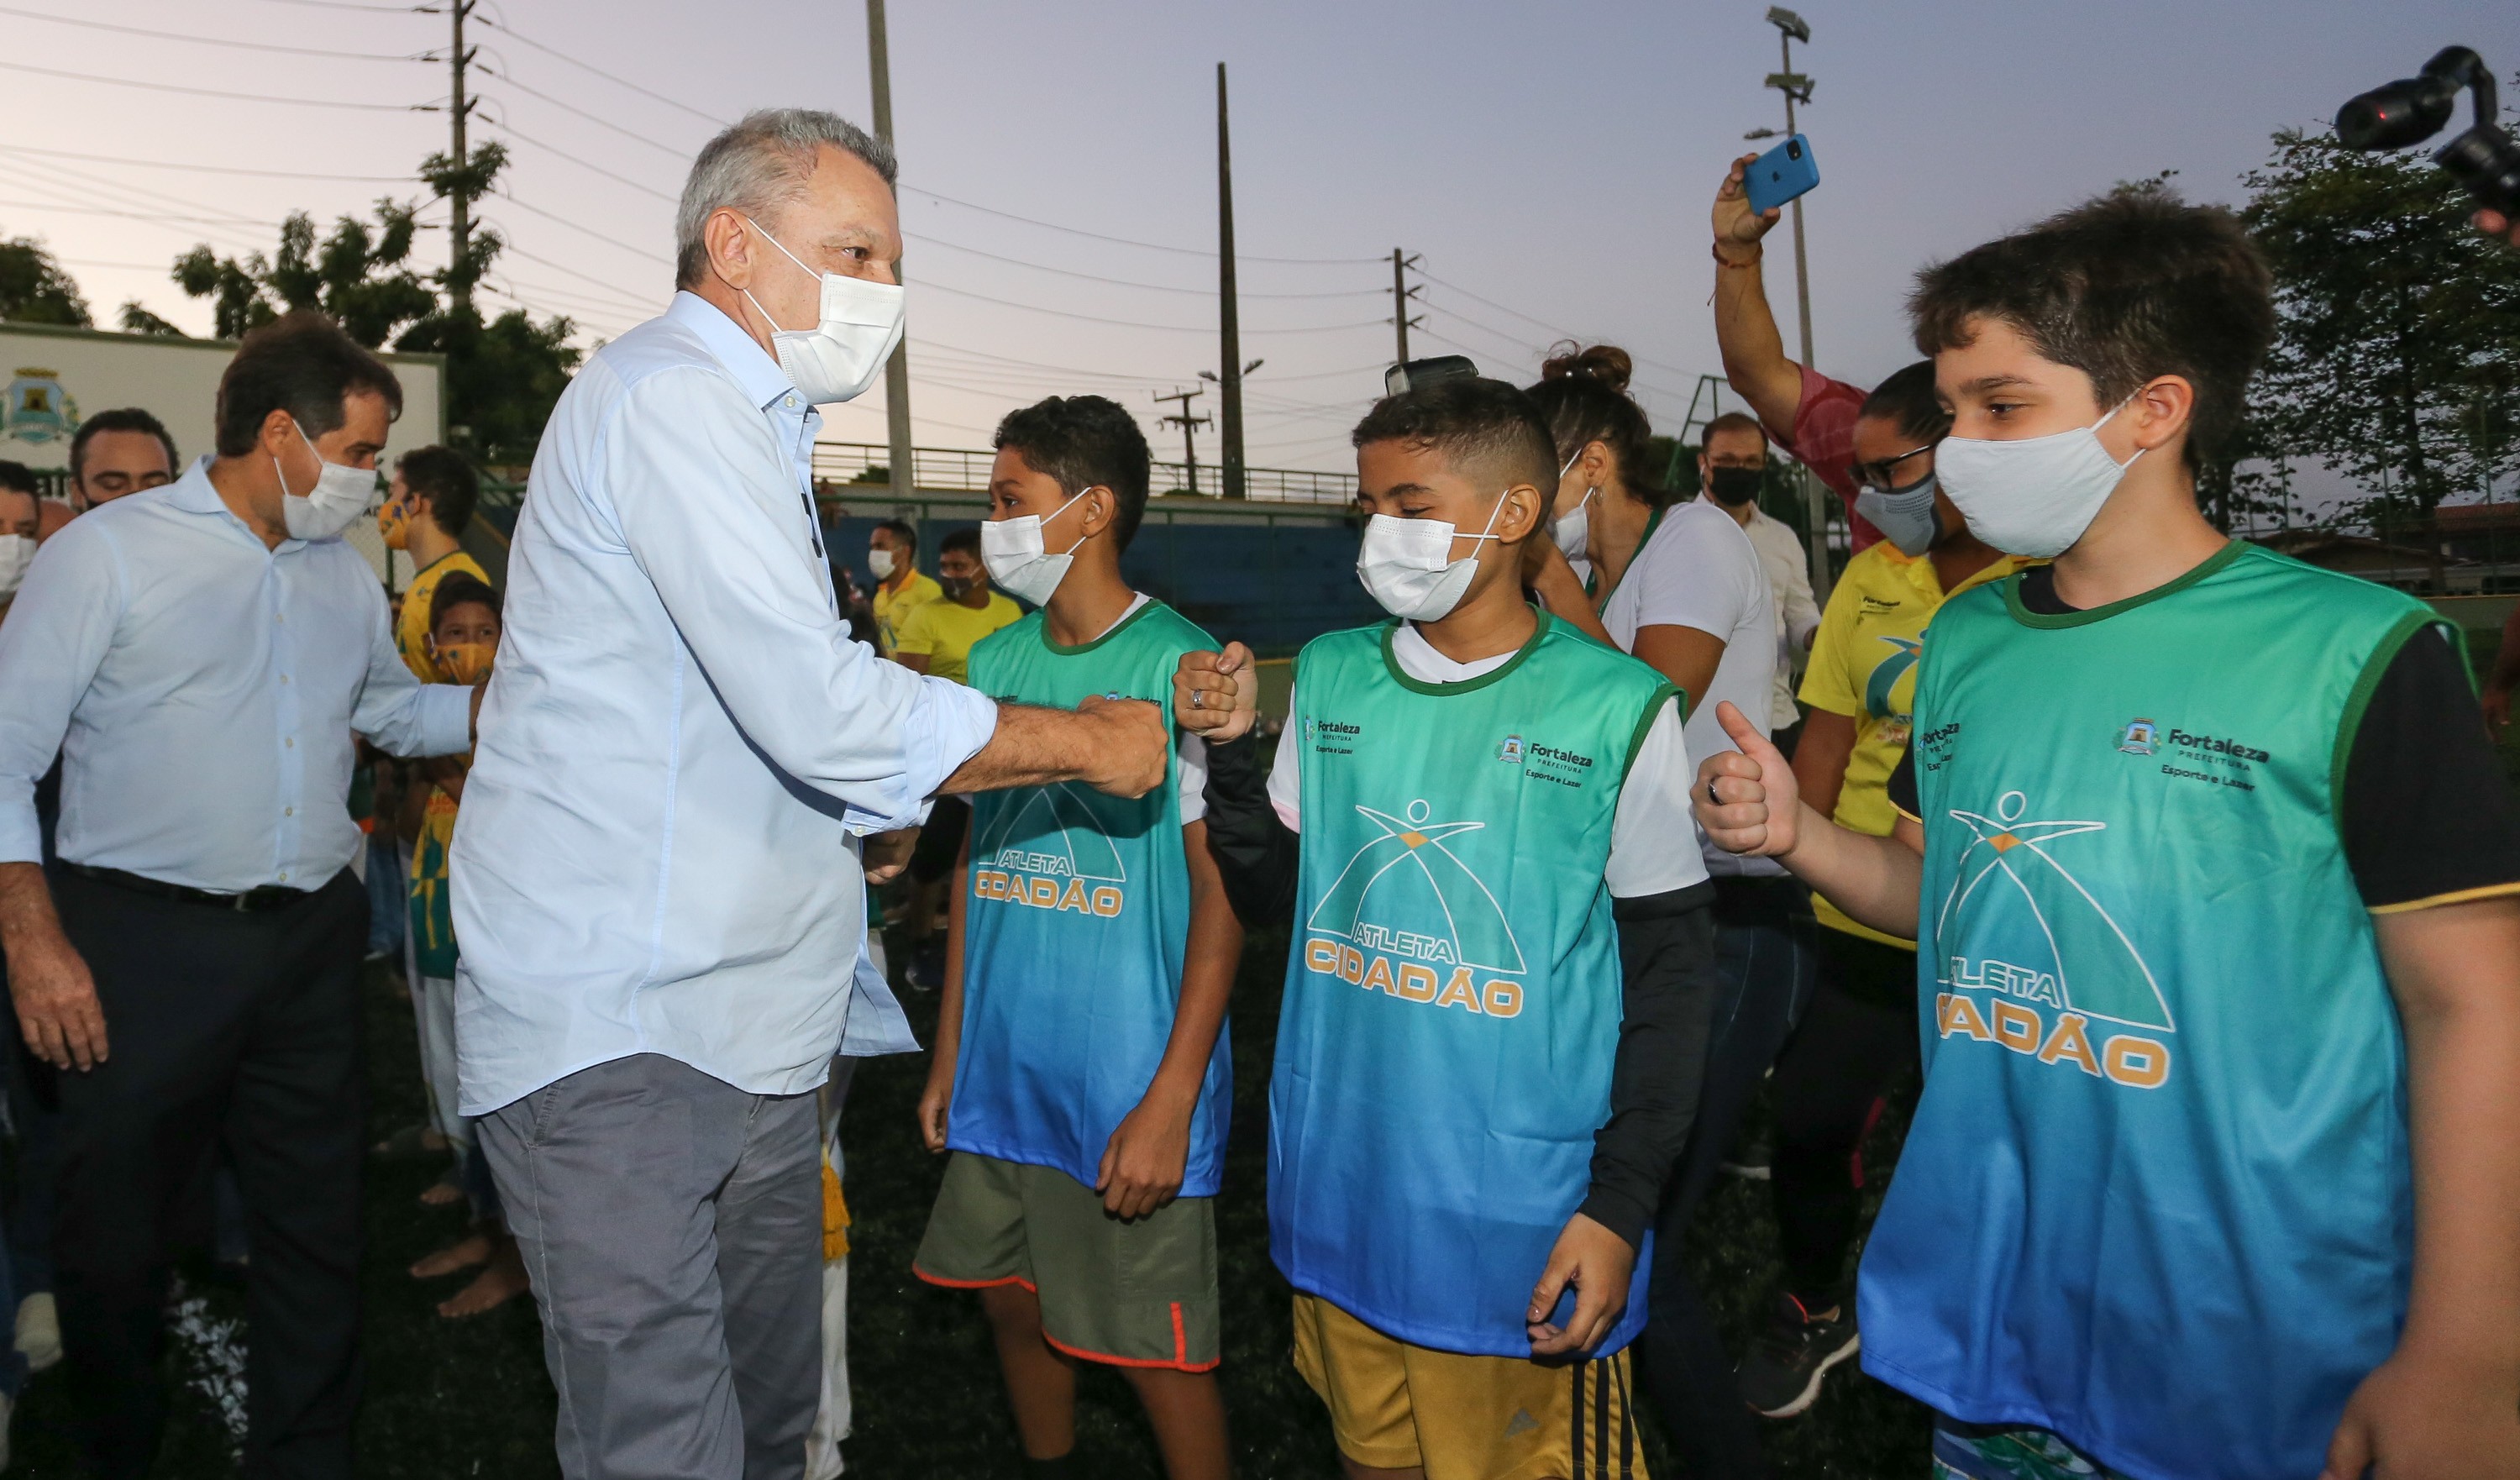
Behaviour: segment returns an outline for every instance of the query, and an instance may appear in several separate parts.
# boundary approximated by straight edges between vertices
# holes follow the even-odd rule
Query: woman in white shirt
[[[1546,609],[1657,668],[1687,695],[1686,740],[1693,756],[1737,748],[1716,720],[1716,706],[1728,699],[1765,733],[1778,651],[1775,604],[1758,553],[1735,518],[1704,500],[1676,503],[1651,481],[1648,418],[1626,392],[1632,360],[1615,346],[1568,347],[1545,362],[1542,381],[1528,389],[1549,423],[1561,468],[1552,542],[1531,541],[1525,576]],[[1671,847],[1702,849],[1717,887],[1718,961],[1730,994],[1715,1005],[1706,1075],[1688,1150],[1668,1182],[1656,1240],[1643,1370],[1668,1431],[1698,1475],[1730,1478],[1763,1473],[1754,1420],[1735,1392],[1731,1360],[1680,1261],[1687,1223],[1730,1144],[1742,1109],[1786,1036],[1793,1011],[1808,995],[1814,961],[1808,897],[1781,872],[1720,857],[1700,836],[1674,836]]]

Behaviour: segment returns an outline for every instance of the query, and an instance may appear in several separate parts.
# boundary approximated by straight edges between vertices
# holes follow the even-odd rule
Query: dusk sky
[[[1257,466],[1346,468],[1345,434],[1391,356],[1388,251],[1421,252],[1429,280],[1416,352],[1468,351],[1491,373],[1525,381],[1559,336],[1622,343],[1640,358],[1640,397],[1675,429],[1700,375],[1718,370],[1707,307],[1706,203],[1745,130],[1781,121],[1764,4],[1097,3],[1065,6],[894,0],[890,10],[918,438],[922,445],[980,446],[1002,412],[1051,391],[1102,390],[1137,412],[1164,458],[1181,448],[1150,397],[1216,368],[1214,64],[1231,65],[1245,357],[1267,360],[1249,383],[1249,459]],[[2471,44],[2507,79],[2520,69],[2520,5],[2409,0],[2372,3],[1859,4],[1807,0],[1815,43],[1796,52],[1818,94],[1803,119],[1824,178],[1808,202],[1818,363],[1866,384],[1909,359],[1900,302],[1914,268],[2125,180],[2170,168],[2190,198],[2232,202],[2277,127],[2322,125],[2346,96],[2414,69],[2443,43]],[[409,172],[447,140],[444,114],[403,110],[444,99],[446,67],[398,60],[445,44],[446,17],[333,0],[87,0],[0,11],[9,125],[0,135],[0,236],[37,236],[69,264],[104,328],[128,297],[200,334],[210,312],[170,284],[165,264],[193,244],[268,251],[281,215],[304,207],[323,224],[382,195],[416,196]],[[868,76],[862,7],[742,0],[485,0],[476,18],[484,137],[506,140],[517,161],[483,215],[512,242],[494,298],[572,317],[590,341],[640,322],[669,294],[670,206],[691,154],[719,121],[760,105],[812,103],[867,119]],[[830,439],[882,441],[881,392],[830,412]],[[1792,344],[1790,249],[1772,254],[1769,281]],[[437,231],[418,250],[432,267],[445,251]]]

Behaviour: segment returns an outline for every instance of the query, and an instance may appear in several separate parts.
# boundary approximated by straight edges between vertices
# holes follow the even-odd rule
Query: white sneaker
[[[29,1295],[22,1301],[16,1314],[14,1346],[26,1358],[29,1372],[40,1372],[59,1363],[64,1355],[55,1296],[48,1291]],[[5,1462],[5,1434],[0,1434],[0,1462]]]

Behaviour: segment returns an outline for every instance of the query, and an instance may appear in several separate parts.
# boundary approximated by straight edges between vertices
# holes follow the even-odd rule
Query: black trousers
[[[145,1476],[158,1448],[167,1404],[158,1375],[170,1262],[207,1211],[197,1205],[213,1149],[223,1150],[237,1177],[248,1214],[248,1430],[243,1473],[256,1477],[348,1477],[351,1419],[358,1396],[360,1209],[365,1085],[359,977],[370,910],[364,890],[346,871],[300,901],[255,914],[173,901],[56,871],[51,882],[67,933],[92,970],[106,1022],[110,1056],[91,1072],[60,1074],[61,1154],[55,1257],[68,1379],[91,1465],[110,1480]]]
[[[1641,1339],[1644,1381],[1688,1474],[1704,1480],[1757,1480],[1766,1474],[1755,1416],[1738,1396],[1733,1365],[1712,1316],[1687,1268],[1687,1233],[1734,1139],[1745,1111],[1810,993],[1817,932],[1805,888],[1783,877],[1726,877],[1716,879],[1717,962],[1729,989],[1716,1013],[1696,1118],[1658,1210],[1647,1323]]]
[[[1772,1188],[1787,1289],[1810,1310],[1824,1310],[1847,1299],[1847,1261],[1859,1233],[1862,1183],[1856,1157],[1878,1099],[1918,1059],[1916,953],[1833,930],[1822,929],[1820,989],[1777,1065],[1772,1091],[1776,1116]]]

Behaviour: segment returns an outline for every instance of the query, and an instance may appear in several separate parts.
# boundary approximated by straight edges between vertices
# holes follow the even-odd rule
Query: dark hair
[[[1949,433],[1954,415],[1941,402],[1936,392],[1934,365],[1929,358],[1902,368],[1876,385],[1860,408],[1859,418],[1891,421],[1903,434],[1923,445],[1937,444]]]
[[[2086,373],[2103,408],[2121,403],[2154,377],[2179,374],[2194,386],[2195,402],[2184,456],[2190,470],[2235,427],[2242,415],[2246,383],[2272,341],[2275,321],[2269,266],[2235,216],[2221,207],[2188,205],[2165,190],[2104,196],[1921,272],[1909,305],[1917,349],[1929,355],[1970,343],[1972,318],[2000,319],[2021,331],[2043,358]]]
[[[68,471],[73,481],[82,478],[87,449],[93,437],[107,431],[141,432],[153,435],[160,442],[166,454],[170,478],[181,471],[180,458],[174,441],[164,426],[149,411],[139,408],[118,408],[96,413],[82,422],[71,442],[68,458]]]
[[[1722,412],[1706,424],[1701,434],[1700,445],[1702,449],[1718,432],[1746,432],[1759,442],[1764,457],[1767,438],[1764,427],[1756,418],[1744,412]]]
[[[960,551],[970,555],[977,559],[980,554],[980,535],[976,526],[968,526],[953,530],[945,535],[940,542],[939,555]]]
[[[1132,416],[1115,402],[1098,395],[1048,398],[1009,414],[998,426],[993,446],[1017,451],[1031,468],[1054,478],[1070,498],[1096,484],[1111,489],[1115,503],[1111,530],[1118,550],[1126,551],[1140,525],[1148,494],[1150,456],[1144,434]]]
[[[918,537],[915,527],[907,521],[897,518],[887,518],[876,524],[875,531],[889,532],[909,550],[915,553],[918,547]]]
[[[1607,448],[1623,484],[1651,504],[1663,501],[1651,466],[1649,419],[1627,392],[1633,371],[1632,357],[1616,346],[1597,345],[1579,350],[1571,339],[1554,346],[1542,368],[1542,381],[1527,390],[1550,431],[1554,467],[1563,468],[1589,443],[1599,440]],[[1553,477],[1543,486],[1553,488]]]
[[[40,498],[40,484],[30,468],[20,462],[0,460],[0,489],[22,493]]]
[[[434,444],[406,451],[395,465],[409,490],[429,499],[431,518],[442,532],[453,538],[461,535],[474,514],[479,487],[477,475],[465,458],[453,449]]]
[[[403,406],[400,384],[389,368],[324,315],[310,310],[290,313],[246,335],[222,376],[216,401],[216,448],[221,457],[241,457],[251,451],[266,420],[273,411],[289,411],[309,440],[340,428],[345,420],[345,400],[355,393],[376,393],[384,399],[392,416],[398,417]]]
[[[1554,495],[1558,463],[1552,455],[1549,427],[1529,395],[1505,382],[1481,378],[1457,378],[1424,385],[1379,400],[1352,431],[1351,444],[1360,449],[1373,442],[1397,440],[1439,451],[1455,468],[1503,479],[1505,487],[1527,482],[1547,496]]]
[[[461,605],[474,604],[486,606],[495,618],[503,618],[503,602],[497,591],[478,578],[461,570],[450,572],[436,584],[431,593],[428,625],[432,633],[443,616]]]

